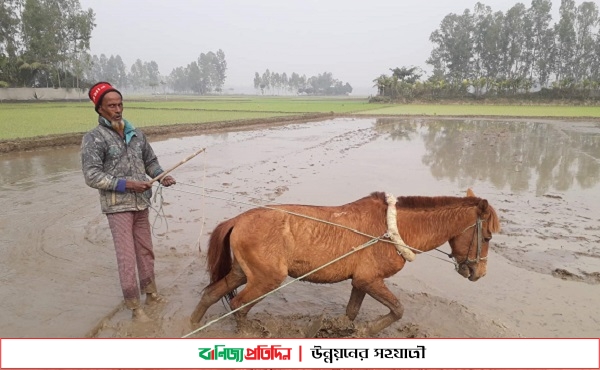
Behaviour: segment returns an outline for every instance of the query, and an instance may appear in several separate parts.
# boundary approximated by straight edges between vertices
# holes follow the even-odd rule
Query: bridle
[[[483,243],[482,228],[482,224],[483,222],[480,216],[478,216],[475,224],[468,226],[461,234],[465,232],[471,228],[475,227],[474,233],[465,258],[464,260],[460,262],[454,257],[452,257],[455,263],[455,267],[458,271],[460,265],[467,265],[476,264],[482,261],[486,261],[488,257],[481,257],[481,252]],[[477,244],[476,259],[469,259],[470,250],[473,246],[475,237],[477,238]]]

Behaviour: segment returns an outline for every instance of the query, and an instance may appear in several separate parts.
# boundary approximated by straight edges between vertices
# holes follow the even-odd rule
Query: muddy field
[[[256,205],[271,202],[334,205],[350,202],[379,190],[398,195],[463,195],[469,186],[498,210],[504,230],[493,238],[486,277],[473,284],[459,275],[449,262],[423,254],[386,282],[405,305],[405,317],[381,333],[380,337],[597,337],[600,330],[597,308],[600,304],[600,124],[591,122],[354,118],[339,118],[315,122],[272,124],[257,127],[216,129],[195,136],[153,135],[153,145],[165,169],[202,147],[207,151],[173,172],[179,184],[163,191],[151,214],[154,229],[158,287],[169,301],[149,311],[152,323],[131,323],[129,312],[122,307],[114,251],[106,219],[100,212],[97,192],[84,184],[76,145],[0,155],[0,337],[181,337],[193,331],[188,319],[208,278],[204,269],[207,237],[216,224]],[[250,311],[255,325],[239,333],[230,316],[193,335],[197,337],[361,337],[360,325],[388,311],[368,296],[354,326],[342,318],[350,291],[350,282],[322,285],[298,282],[269,297]],[[217,304],[210,308],[204,322],[213,320],[228,312],[225,306]]]

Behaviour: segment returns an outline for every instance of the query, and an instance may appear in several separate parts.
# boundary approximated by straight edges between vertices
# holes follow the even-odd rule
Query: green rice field
[[[124,117],[138,127],[180,124],[203,124],[201,123],[293,116],[311,113],[333,113],[339,115],[386,115],[471,116],[540,117],[600,118],[600,107],[550,106],[465,105],[385,104],[369,104],[366,99],[346,98],[250,97],[202,97],[194,98],[169,96],[145,100],[125,100]],[[59,134],[80,133],[87,131],[95,125],[97,117],[90,102],[38,102],[34,103],[0,103],[0,140],[9,140]]]
[[[582,117],[596,118],[600,117],[600,107],[596,106],[536,106],[484,105],[430,105],[408,104],[406,105],[389,105],[361,113],[367,114],[388,115],[427,115],[450,116],[489,116],[534,117],[561,117],[584,118]]]

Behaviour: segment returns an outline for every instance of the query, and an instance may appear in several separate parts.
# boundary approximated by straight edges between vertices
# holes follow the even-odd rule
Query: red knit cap
[[[117,92],[122,98],[122,94],[109,83],[107,82],[98,82],[90,88],[88,95],[90,99],[95,105],[95,109],[97,112],[100,105],[105,94],[112,91]]]

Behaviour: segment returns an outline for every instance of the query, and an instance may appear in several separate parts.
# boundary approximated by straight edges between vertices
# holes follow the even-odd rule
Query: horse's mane
[[[431,197],[421,196],[399,196],[396,204],[397,208],[404,208],[418,210],[424,210],[442,207],[474,207],[478,205],[483,198],[472,196],[463,197],[443,196],[435,196]],[[499,218],[496,211],[492,206],[488,204],[488,209],[490,212],[490,223],[489,227],[491,232],[499,232],[501,228]],[[386,197],[384,192],[374,192],[368,197],[377,199],[385,204],[386,202]]]
[[[401,196],[397,198],[397,202],[396,204],[397,208],[422,209],[445,207],[466,207],[477,206],[482,198],[470,197],[437,196],[430,197],[424,196]],[[386,204],[385,193],[381,192],[374,192],[369,196],[385,202]]]

